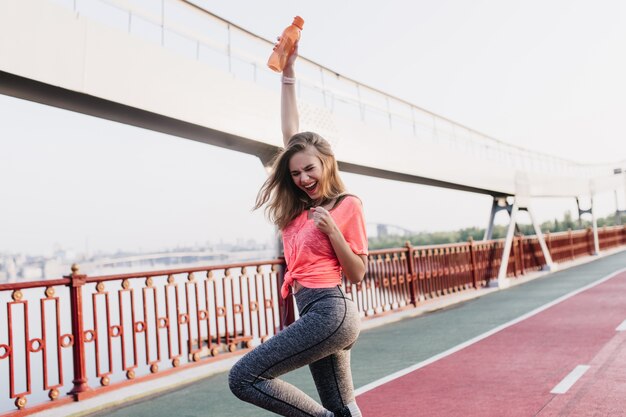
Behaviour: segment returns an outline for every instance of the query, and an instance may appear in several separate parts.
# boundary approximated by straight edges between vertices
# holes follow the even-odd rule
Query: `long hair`
[[[319,182],[322,201],[336,198],[345,192],[345,186],[339,176],[337,163],[329,143],[318,134],[311,132],[303,132],[293,135],[290,139],[286,148],[276,155],[272,164],[272,171],[258,193],[254,209],[257,209],[266,204],[265,212],[269,220],[278,226],[281,231],[304,210],[310,207],[313,202],[304,191],[296,186],[290,172],[289,163],[293,155],[310,147],[314,148],[321,162],[322,170],[322,177]]]

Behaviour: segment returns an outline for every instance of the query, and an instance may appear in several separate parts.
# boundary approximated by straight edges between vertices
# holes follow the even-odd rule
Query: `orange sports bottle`
[[[268,61],[268,67],[274,71],[278,72],[282,72],[289,57],[293,51],[295,42],[300,39],[302,27],[303,27],[304,21],[300,16],[296,16],[293,21],[293,23],[284,30],[282,34],[279,42],[274,48],[273,52]]]

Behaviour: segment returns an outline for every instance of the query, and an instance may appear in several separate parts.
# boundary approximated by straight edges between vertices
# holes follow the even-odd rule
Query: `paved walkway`
[[[626,266],[626,250],[589,263],[551,274],[502,291],[498,291],[427,314],[363,331],[354,349],[352,358],[354,379],[366,417],[430,415],[422,413],[426,404],[454,403],[460,399],[482,393],[484,398],[500,396],[498,381],[506,381],[508,373],[515,374],[510,361],[517,356],[500,344],[483,355],[463,346],[473,339],[479,338],[549,303],[593,283]],[[91,416],[123,416],[150,417],[163,416],[192,417],[206,416],[215,417],[261,417],[274,415],[238,401],[228,390],[226,373],[221,373],[148,399],[143,399],[114,410],[108,409]],[[625,398],[626,380],[613,367],[624,365],[626,348],[626,337],[622,333],[610,340],[606,338],[607,323],[603,328],[606,334],[600,338],[592,332],[585,336],[590,343],[585,344],[591,368],[568,393],[553,399],[540,416],[567,415],[566,410],[577,410],[582,403],[591,408],[597,403],[612,398]],[[461,376],[454,380],[435,371],[430,377],[439,379],[440,389],[425,401],[408,392],[397,396],[397,401],[403,400],[403,407],[412,411],[402,414],[388,414],[376,404],[389,403],[389,392],[381,391],[376,382],[393,374],[397,375],[437,368],[456,358],[452,351],[465,354],[474,352],[474,356],[464,360],[473,364],[475,369],[500,369],[501,372],[482,374],[478,380],[468,380],[465,385]],[[551,333],[553,329],[540,326],[507,338],[514,348],[531,339],[537,342],[531,357],[541,357],[542,342],[551,343],[560,339]],[[524,396],[519,396],[520,404],[505,403],[507,414],[491,413],[488,407],[496,407],[486,403],[474,413],[468,415],[463,407],[449,409],[445,415],[522,416],[536,415],[524,402]],[[301,369],[284,378],[317,398],[314,386],[307,369]],[[610,288],[602,296],[611,301],[614,294],[623,294],[624,288]],[[446,388],[450,383],[467,388],[465,394],[448,392]],[[605,303],[614,322],[622,312]],[[489,343],[503,337],[508,331],[483,339]],[[576,323],[570,320],[563,323],[562,335],[568,335],[567,327]],[[567,363],[553,378],[560,380]],[[418,379],[413,384],[417,388],[427,386]],[[575,350],[581,340],[571,340],[572,345]],[[611,415],[609,406],[604,414],[588,415]],[[429,362],[433,363],[432,367],[422,367]],[[519,326],[528,326],[524,320]],[[599,284],[596,289],[606,288]]]
[[[431,417],[464,416],[554,416],[569,408],[575,409],[583,415],[612,415],[596,413],[600,404],[608,410],[626,410],[626,397],[611,399],[606,397],[607,385],[604,378],[596,371],[606,366],[613,368],[612,362],[625,362],[621,358],[626,355],[623,332],[617,330],[626,320],[626,272],[611,275],[606,281],[560,299],[477,339],[458,350],[403,375],[382,381],[374,388],[359,396],[359,402],[366,415],[377,416],[414,417],[418,408],[419,414]],[[585,396],[585,401],[562,401],[563,394],[569,394],[570,386],[580,386],[577,379],[593,369],[598,377],[587,381],[592,394]]]

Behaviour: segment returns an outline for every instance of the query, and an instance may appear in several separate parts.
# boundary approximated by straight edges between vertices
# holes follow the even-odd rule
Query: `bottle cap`
[[[303,29],[303,26],[304,22],[303,18],[299,16],[295,16],[292,24],[296,26],[301,30]]]

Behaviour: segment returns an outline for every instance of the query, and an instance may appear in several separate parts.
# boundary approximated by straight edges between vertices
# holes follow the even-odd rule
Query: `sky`
[[[547,1],[477,0],[411,1],[316,1],[288,0],[284,1],[252,2],[197,1],[217,14],[269,39],[295,14],[300,14],[306,19],[300,49],[302,55],[345,75],[412,102],[417,105],[510,143],[584,162],[607,162],[606,149],[619,150],[618,160],[625,155],[624,127],[621,118],[626,108],[626,82],[623,78],[626,68],[626,4],[620,1],[553,0]],[[601,145],[600,149],[591,149],[590,140]]]
[[[208,10],[265,38],[274,39],[296,14],[305,18],[300,54],[337,72],[511,144],[586,163],[626,161],[626,77],[626,4],[619,0],[579,1],[446,0],[408,1],[246,0],[196,1]],[[0,95],[0,189],[4,198],[0,208],[0,252],[47,254],[60,247],[77,251],[154,250],[252,238],[262,242],[274,239],[274,230],[259,211],[250,211],[266,173],[256,157]],[[487,196],[346,174],[342,175],[349,189],[362,198],[368,222],[393,224],[415,231],[451,230],[471,226],[486,227],[491,201]],[[536,199],[532,204],[539,221],[560,217],[567,210],[576,211],[573,199]],[[596,197],[599,216],[615,211],[615,196],[609,193]],[[625,209],[624,190],[619,190],[618,203]],[[498,223],[506,223],[506,214],[500,213]]]

